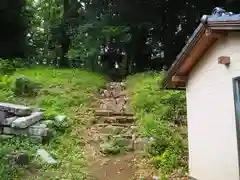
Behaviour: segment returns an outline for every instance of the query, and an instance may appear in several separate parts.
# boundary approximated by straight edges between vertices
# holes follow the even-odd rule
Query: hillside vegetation
[[[185,92],[161,90],[159,83],[163,77],[161,73],[148,72],[150,73],[140,73],[132,76],[127,79],[128,86],[131,96],[131,102],[133,110],[135,111],[142,136],[149,138],[149,144],[148,151],[151,161],[158,170],[162,178],[168,178],[168,175],[174,174],[178,174],[182,175],[187,169],[187,145],[186,122],[186,111]]]
[[[0,162],[0,174],[1,180],[38,179],[44,179],[51,180],[64,179],[68,180],[77,179],[79,180],[88,178],[86,172],[84,169],[85,161],[83,157],[83,150],[84,142],[81,135],[83,124],[92,120],[93,116],[92,112],[88,109],[90,101],[100,87],[104,85],[104,78],[98,74],[93,73],[82,70],[70,69],[34,68],[18,70],[12,75],[0,76],[0,102],[10,102],[43,108],[45,111],[45,119],[52,119],[56,114],[65,115],[68,117],[68,125],[63,129],[55,129],[57,133],[50,143],[42,146],[52,155],[61,162],[57,167],[50,167],[39,162],[36,164],[40,165],[29,172],[23,169],[15,169],[9,166],[4,158],[7,153],[17,150],[25,150],[31,152],[34,157],[36,150],[41,147],[39,144],[35,144],[28,139],[20,138],[15,138],[11,140],[0,141]],[[34,82],[39,83],[41,87],[37,95],[38,96],[16,96],[13,91],[16,78],[23,76],[26,77]]]

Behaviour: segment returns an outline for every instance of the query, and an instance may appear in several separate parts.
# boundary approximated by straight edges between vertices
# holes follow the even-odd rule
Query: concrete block
[[[4,111],[7,112],[12,113],[18,116],[25,116],[30,115],[32,111],[30,107],[28,107],[20,105],[13,104],[9,103],[6,103],[0,102],[0,111]]]
[[[46,129],[46,125],[37,125],[35,126],[30,126],[29,128],[23,129],[18,129],[14,128],[6,127],[3,128],[3,134],[10,135],[14,135],[31,136],[48,136],[50,130],[47,127]]]
[[[1,134],[0,137],[0,141],[5,141],[13,138],[13,136],[9,135],[5,135]]]
[[[15,116],[13,117],[5,118],[2,122],[1,124],[5,126],[11,126],[12,122],[16,120],[18,118]]]
[[[6,117],[6,112],[0,110],[0,124],[3,122]]]
[[[43,112],[35,112],[30,115],[25,117],[23,117],[18,118],[14,121],[13,121],[11,126],[16,128],[20,128],[23,129],[28,127],[40,121],[43,117]]]

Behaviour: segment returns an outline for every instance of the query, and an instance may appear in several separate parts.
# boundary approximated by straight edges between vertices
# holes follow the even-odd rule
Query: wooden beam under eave
[[[221,37],[225,35],[223,34],[227,34],[222,32],[223,31],[215,31],[210,28],[207,28],[205,31],[205,36],[209,37],[210,36],[213,38],[219,39]]]
[[[176,76],[172,76],[172,81],[175,85],[176,83],[179,84],[185,84],[187,81],[188,77],[186,76],[178,76],[174,75]]]

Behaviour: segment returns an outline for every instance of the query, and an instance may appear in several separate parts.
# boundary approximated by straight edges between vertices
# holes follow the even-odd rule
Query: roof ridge
[[[213,10],[211,15],[203,15],[201,18],[201,22],[205,24],[206,23],[209,21],[227,21],[236,20],[240,20],[240,14],[235,14],[232,12],[228,12],[224,9],[219,7],[215,7]]]

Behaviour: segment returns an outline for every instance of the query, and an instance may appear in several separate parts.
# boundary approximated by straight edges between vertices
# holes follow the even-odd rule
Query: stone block
[[[15,135],[30,136],[48,136],[50,130],[45,126],[47,125],[42,124],[38,125],[30,126],[29,128],[23,129],[18,129],[14,128],[6,127],[3,128],[3,134],[11,135]]]
[[[14,121],[18,118],[15,116],[13,117],[5,118],[2,122],[1,124],[5,126],[11,126],[13,121]]]
[[[5,141],[13,138],[13,136],[9,135],[5,135],[1,134],[0,137],[0,141]]]
[[[25,117],[23,117],[17,118],[16,120],[12,122],[12,127],[19,128],[23,129],[28,127],[40,121],[43,117],[43,112],[35,112],[30,115]]]
[[[113,112],[112,110],[106,109],[99,109],[95,110],[95,115],[98,116],[111,116]]]
[[[38,149],[37,152],[36,156],[39,157],[40,157],[40,159],[45,163],[50,164],[53,165],[51,164],[56,164],[59,162],[53,158],[45,149]]]
[[[5,119],[7,114],[6,113],[6,112],[0,110],[0,125]]]
[[[12,113],[18,116],[26,116],[31,114],[31,112],[32,112],[30,107],[26,107],[26,106],[19,105],[8,103],[6,103],[0,102],[0,111],[2,111]]]

